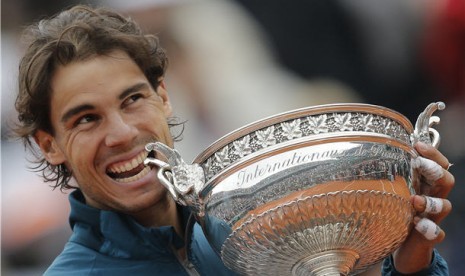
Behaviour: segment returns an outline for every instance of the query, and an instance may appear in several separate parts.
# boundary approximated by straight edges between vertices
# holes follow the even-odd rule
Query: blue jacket
[[[429,267],[421,271],[417,272],[413,274],[409,274],[407,275],[422,276],[448,276],[449,274],[448,266],[446,262],[439,254],[436,249],[435,251],[434,249],[432,261]],[[393,259],[391,255],[390,257],[385,259],[383,263],[382,272],[382,276],[401,276],[407,274],[402,274],[397,271],[393,265]]]
[[[70,222],[73,232],[63,251],[55,260],[45,273],[46,276],[79,275],[109,275],[113,276],[124,275],[188,275],[187,269],[193,268],[201,275],[235,275],[224,266],[217,254],[213,251],[205,237],[200,226],[188,221],[190,216],[187,208],[182,210],[184,222],[186,226],[186,241],[177,235],[172,227],[144,228],[128,216],[113,212],[97,209],[86,205],[82,193],[77,189],[69,196],[71,207]],[[435,250],[433,261],[430,267],[417,275],[448,275],[447,264]],[[382,275],[389,276],[400,275],[392,265],[392,258],[387,258],[383,264]],[[178,260],[174,252],[176,248],[180,248],[187,244],[188,261],[184,263]]]
[[[200,226],[196,223],[188,223],[189,214],[187,210],[183,210],[183,219],[187,229],[188,241],[184,240],[176,234],[173,227],[144,228],[128,216],[114,212],[97,209],[86,205],[82,193],[78,189],[69,196],[71,207],[70,222],[73,232],[63,251],[46,271],[44,275],[50,276],[55,275],[109,275],[113,276],[122,275],[188,275],[186,268],[193,268],[201,275],[235,275],[225,267],[218,256],[209,246]],[[189,262],[181,263],[174,253],[176,248],[184,247],[185,242],[190,245],[186,248]]]

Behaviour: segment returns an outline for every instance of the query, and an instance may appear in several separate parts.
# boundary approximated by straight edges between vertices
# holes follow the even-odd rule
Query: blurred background
[[[437,113],[442,120],[437,128],[442,138],[441,150],[454,165],[451,170],[456,177],[456,185],[450,196],[454,209],[442,225],[447,235],[446,240],[437,247],[449,263],[451,275],[461,275],[465,268],[464,246],[465,164],[465,0],[328,0],[324,1],[232,0],[107,0],[103,1],[51,0],[2,0],[1,5],[1,195],[1,231],[1,275],[40,275],[61,250],[69,235],[67,193],[54,191],[29,169],[28,156],[19,140],[12,138],[9,128],[16,120],[14,105],[18,64],[24,48],[19,37],[24,26],[78,3],[112,7],[135,18],[145,30],[159,35],[170,59],[166,82],[176,116],[187,121],[182,141],[176,145],[185,160],[191,160],[211,143],[232,130],[267,116],[297,108],[325,103],[348,102],[362,102],[386,106],[401,112],[413,123],[429,102],[444,101],[448,108]]]

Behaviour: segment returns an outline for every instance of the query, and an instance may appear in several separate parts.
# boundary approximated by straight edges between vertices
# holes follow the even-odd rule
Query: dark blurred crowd
[[[21,52],[20,34],[22,27],[36,20],[76,3],[113,6],[131,15],[147,29],[158,33],[168,52],[170,63],[166,84],[175,92],[173,101],[188,122],[184,141],[190,141],[179,146],[189,156],[199,152],[215,139],[238,127],[263,116],[293,108],[323,103],[357,101],[385,106],[401,112],[413,122],[429,102],[442,101],[446,103],[446,110],[437,113],[442,122],[436,127],[441,134],[443,142],[440,147],[454,165],[450,168],[456,177],[456,186],[450,198],[454,209],[443,225],[448,237],[438,248],[449,264],[452,275],[460,275],[465,269],[465,256],[461,253],[465,243],[462,233],[464,226],[465,203],[462,199],[465,195],[465,81],[465,0],[418,1],[380,0],[279,1],[239,0],[193,1],[183,0],[129,1],[27,0],[17,1],[2,1],[2,216],[2,275],[35,275],[46,267],[61,250],[69,234],[66,194],[51,189],[28,171],[22,146],[9,138],[8,124],[15,119],[13,104],[16,90],[15,72]],[[258,111],[254,106],[254,101],[266,97],[269,103]],[[240,114],[233,113],[240,108]]]

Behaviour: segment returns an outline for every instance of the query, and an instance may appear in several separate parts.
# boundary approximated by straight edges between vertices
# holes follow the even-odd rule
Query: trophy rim
[[[405,116],[399,112],[387,107],[372,104],[360,103],[332,103],[334,104],[329,104],[310,106],[291,110],[266,117],[245,125],[232,131],[221,137],[208,146],[208,147],[195,157],[193,163],[201,164],[223,147],[244,136],[257,130],[289,120],[295,119],[307,116],[339,112],[362,112],[381,116],[389,118],[399,123],[408,133],[412,133],[414,129],[410,120]]]

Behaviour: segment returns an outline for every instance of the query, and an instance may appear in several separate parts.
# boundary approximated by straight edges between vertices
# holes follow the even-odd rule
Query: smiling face
[[[155,91],[139,67],[123,51],[114,51],[107,55],[94,57],[88,60],[73,62],[65,66],[58,67],[52,79],[51,120],[54,131],[54,135],[39,130],[35,137],[48,162],[55,165],[64,163],[71,172],[85,196],[87,204],[102,209],[115,210],[130,214],[140,212],[161,202],[166,201],[167,195],[165,188],[156,179],[156,170],[143,166],[143,161],[147,155],[144,148],[146,143],[156,141],[172,146],[172,140],[166,118],[171,115],[171,108],[167,94],[162,85]]]

